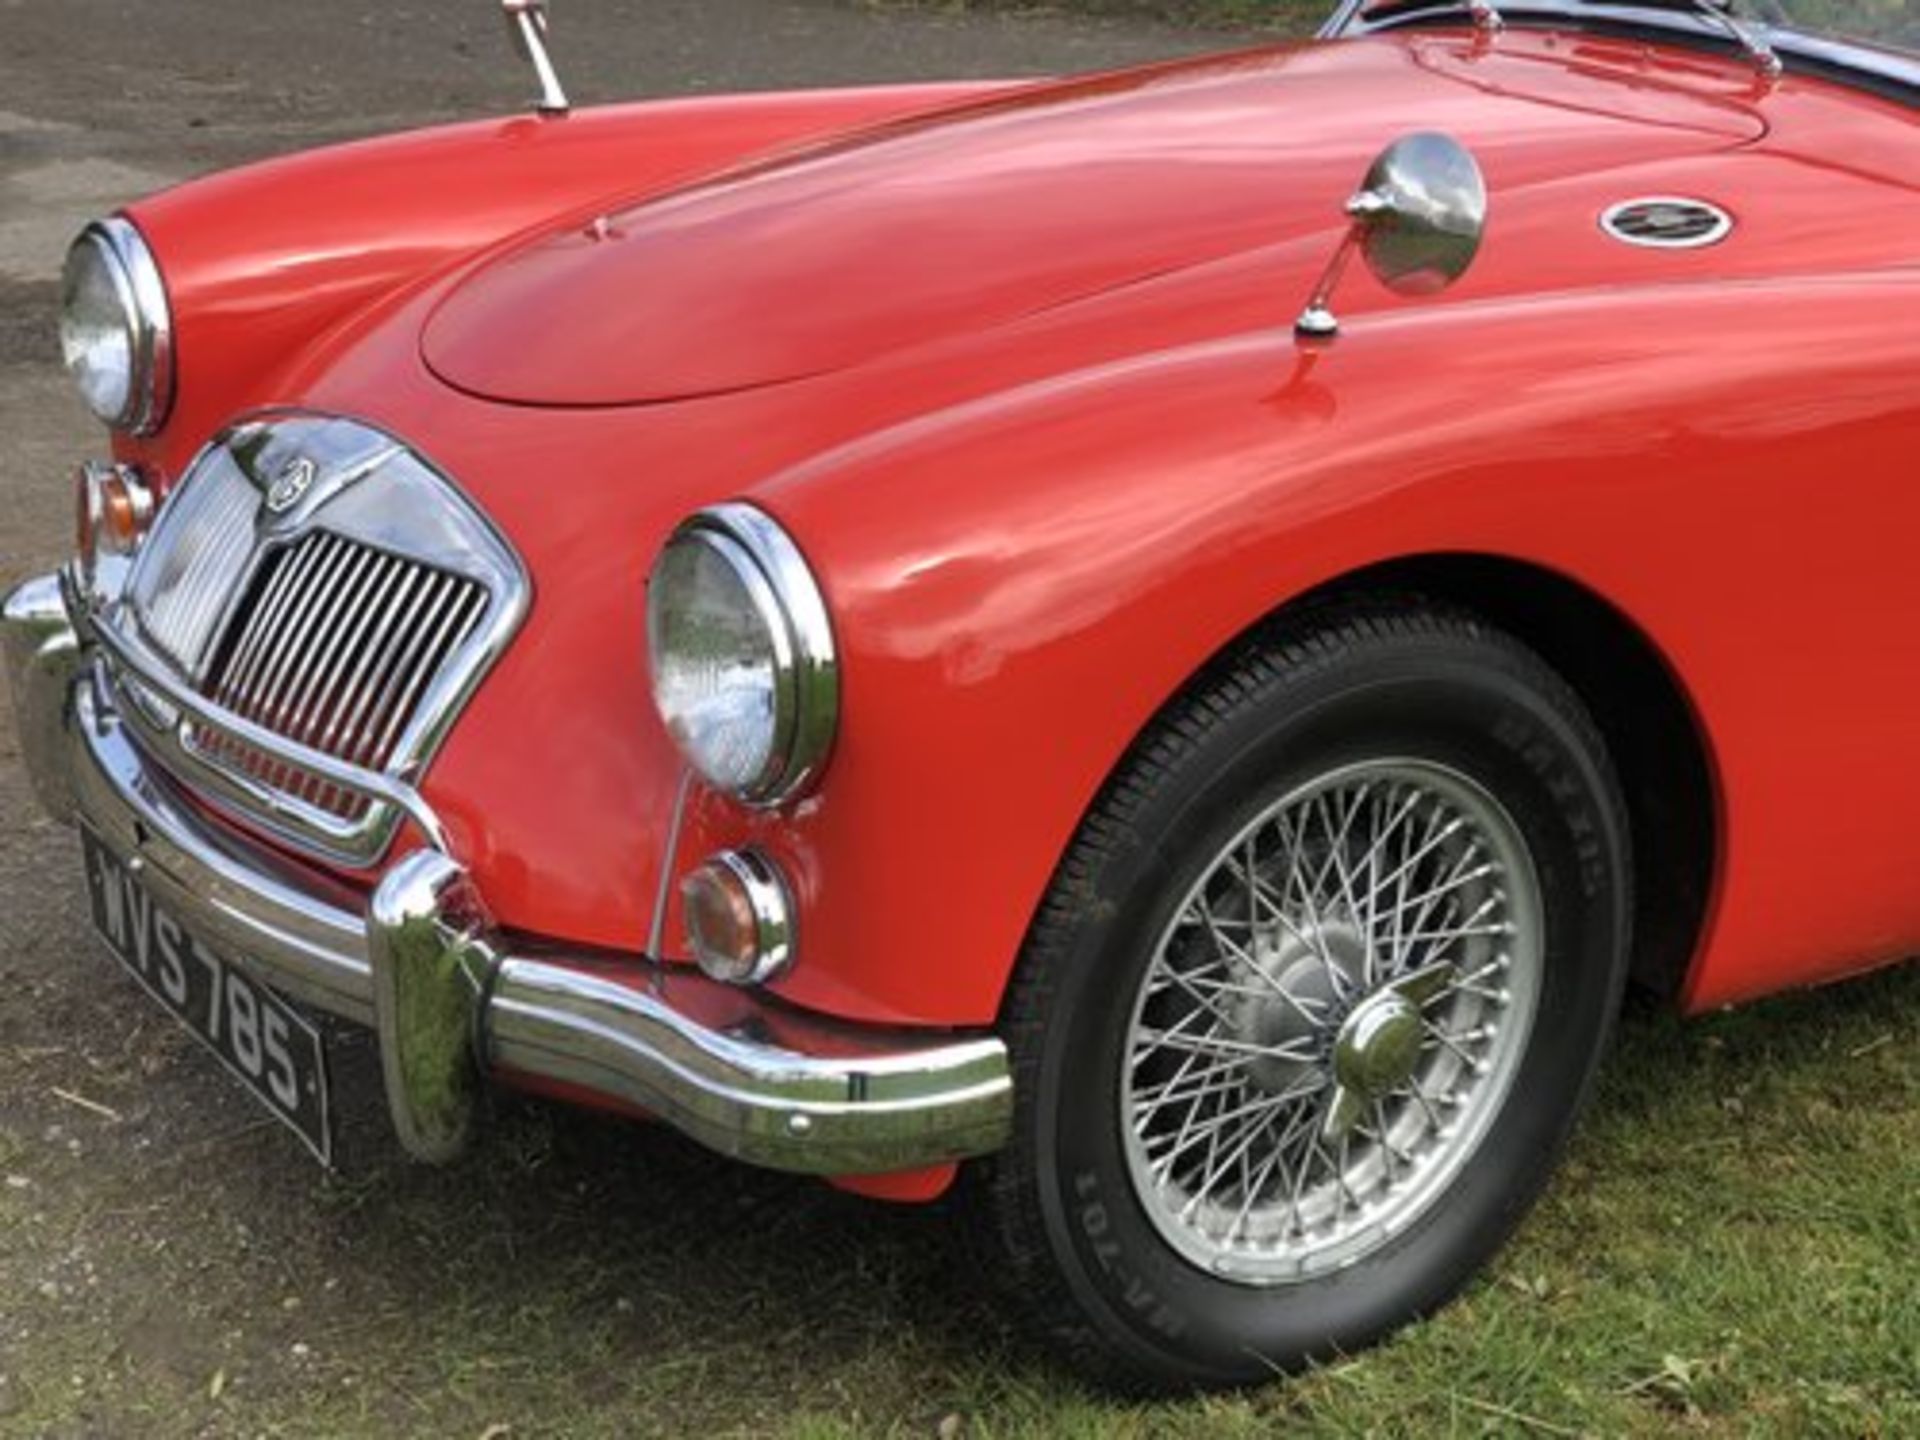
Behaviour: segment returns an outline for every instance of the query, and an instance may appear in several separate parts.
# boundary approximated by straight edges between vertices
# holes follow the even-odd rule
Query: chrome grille
[[[486,591],[473,581],[328,532],[312,532],[290,547],[271,553],[254,578],[209,677],[205,692],[223,708],[290,740],[367,769],[384,770],[424,688],[473,632],[486,608]],[[366,802],[300,773],[273,756],[225,736],[205,746],[247,773],[337,815],[358,816]]]
[[[357,422],[315,415],[281,415],[237,426],[204,451],[167,499],[135,563],[124,597],[99,614],[98,627],[124,711],[178,776],[288,839],[329,858],[360,864],[375,859],[403,813],[439,833],[415,786],[443,734],[523,615],[530,594],[525,570],[486,521],[443,475],[394,439]]]
[[[148,546],[135,564],[130,587],[145,630],[158,646],[196,679],[202,674],[226,604],[236,590],[252,558],[259,493],[239,468],[223,456],[214,457],[169,509],[166,546]]]

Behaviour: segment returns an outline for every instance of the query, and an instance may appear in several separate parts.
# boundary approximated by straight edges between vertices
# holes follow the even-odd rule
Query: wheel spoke
[[[1135,1128],[1142,1131],[1163,1108],[1196,1100],[1222,1086],[1236,1086],[1242,1083],[1239,1073],[1247,1063],[1244,1057],[1216,1059],[1195,1071],[1202,1056],[1198,1051],[1188,1053],[1173,1077],[1162,1083],[1135,1092],[1136,1113]]]
[[[1269,1153],[1248,1175],[1244,1183],[1244,1198],[1225,1237],[1230,1244],[1236,1235],[1244,1233],[1244,1229],[1260,1197],[1279,1169],[1284,1155],[1283,1147],[1276,1143],[1269,1148]],[[1275,1116],[1270,1114],[1263,1123],[1266,1131],[1270,1132]]]
[[[1320,1020],[1316,1005],[1290,992],[1260,962],[1252,949],[1226,937],[1211,918],[1211,911],[1203,899],[1198,901],[1203,913],[1209,916],[1208,924],[1219,947],[1265,983],[1269,990],[1310,1023],[1318,1024]]]
[[[1438,1131],[1443,1128],[1444,1123],[1427,1095],[1418,1085],[1409,1085],[1391,1092],[1391,1098],[1408,1098],[1412,1100],[1426,1119],[1431,1130]]]
[[[1192,1051],[1203,1054],[1252,1058],[1271,1058],[1305,1060],[1309,1053],[1298,1044],[1292,1043],[1284,1047],[1276,1047],[1215,1035],[1196,1036],[1179,1034],[1174,1031],[1139,1031],[1138,1038],[1148,1044],[1161,1046],[1180,1051]]]
[[[1267,1117],[1282,1104],[1278,1097],[1266,1097],[1261,1101],[1232,1113],[1230,1120],[1240,1121],[1240,1132],[1229,1151],[1216,1161],[1217,1143],[1221,1130],[1217,1128],[1213,1133],[1216,1143],[1210,1146],[1205,1168],[1187,1203],[1188,1213],[1208,1199],[1220,1177],[1240,1159],[1241,1155],[1256,1142],[1265,1128]],[[1244,1119],[1250,1115],[1258,1116],[1257,1120]]]
[[[1160,974],[1167,982],[1183,991],[1203,1010],[1214,1017],[1221,1025],[1232,1026],[1236,1019],[1232,1011],[1216,1003],[1215,998],[1207,994],[1197,986],[1178,968],[1169,966],[1161,969]]]
[[[1429,1047],[1433,1045],[1443,1046],[1469,1067],[1476,1067],[1481,1063],[1478,1058],[1465,1049],[1460,1042],[1461,1038],[1444,1031],[1428,1022],[1424,1026]]]
[[[1351,766],[1296,790],[1263,812],[1218,853],[1181,903],[1142,977],[1124,1065],[1125,1140],[1142,1200],[1160,1231],[1205,1269],[1252,1283],[1313,1273],[1404,1223],[1397,1208],[1429,1204],[1486,1127],[1497,1068],[1510,1077],[1539,988],[1539,904],[1524,845],[1506,814],[1471,783],[1424,761],[1385,761]]]
[[[1469,846],[1464,850],[1447,877],[1423,894],[1401,904],[1400,914],[1413,914],[1412,929],[1402,931],[1392,959],[1393,968],[1397,968],[1405,963],[1406,957],[1422,927],[1430,923],[1436,908],[1463,888],[1494,873],[1498,868],[1491,864],[1481,864],[1470,869],[1465,868],[1477,853],[1477,847]]]

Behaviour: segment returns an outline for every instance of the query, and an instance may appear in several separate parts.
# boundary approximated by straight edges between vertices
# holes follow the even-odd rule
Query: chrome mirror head
[[[550,24],[548,0],[502,0],[503,13],[512,41],[519,55],[533,67],[541,91],[534,106],[543,115],[562,115],[570,111],[570,103],[560,82],[548,50]]]
[[[1295,325],[1302,336],[1323,338],[1338,333],[1338,322],[1328,305],[1351,252],[1357,248],[1374,276],[1395,294],[1414,296],[1434,295],[1456,282],[1472,266],[1485,231],[1488,203],[1483,176],[1472,154],[1459,141],[1440,133],[1422,132],[1400,138],[1379,155],[1345,209],[1353,223]]]
[[[1383,285],[1398,294],[1416,296],[1439,293],[1467,272],[1479,250],[1486,223],[1487,197],[1481,172],[1471,153],[1453,138],[1433,132],[1406,136],[1388,147],[1369,170],[1362,188],[1348,203],[1348,212],[1362,231],[1361,252],[1370,270]]]

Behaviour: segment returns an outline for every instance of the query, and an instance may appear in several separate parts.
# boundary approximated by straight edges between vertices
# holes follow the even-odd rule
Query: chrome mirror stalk
[[[1339,333],[1339,322],[1331,307],[1332,296],[1355,250],[1359,251],[1377,280],[1396,294],[1418,296],[1438,293],[1457,281],[1473,263],[1486,225],[1487,198],[1483,177],[1471,153],[1455,139],[1438,133],[1417,133],[1400,138],[1382,152],[1345,208],[1351,223],[1295,323],[1295,334],[1304,340],[1325,340]]]
[[[572,109],[548,50],[549,21],[547,0],[502,0],[503,11],[514,46],[534,69],[541,90],[534,106],[539,114],[554,116],[567,114]]]

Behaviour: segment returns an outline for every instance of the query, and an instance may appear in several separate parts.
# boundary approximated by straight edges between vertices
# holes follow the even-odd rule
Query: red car
[[[76,241],[64,280],[66,360],[113,446],[77,475],[77,556],[7,600],[5,628],[24,749],[48,809],[80,825],[92,914],[115,954],[325,1159],[330,1143],[324,1014],[375,1028],[399,1143],[436,1162],[468,1144],[488,1081],[659,1119],[728,1154],[898,1200],[930,1200],[959,1178],[1016,1304],[1088,1371],[1129,1386],[1231,1385],[1362,1344],[1445,1301],[1489,1258],[1545,1183],[1588,1091],[1630,972],[1691,1012],[1888,963],[1920,949],[1920,128],[1908,6],[1774,5],[1765,24],[1711,3],[1343,4],[1320,40],[1065,82],[902,87],[668,102],[569,114],[536,0],[506,4],[543,87],[539,113],[329,149],[202,180],[131,205]],[[1820,32],[1828,12],[1878,26],[1876,40]]]

